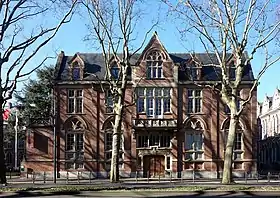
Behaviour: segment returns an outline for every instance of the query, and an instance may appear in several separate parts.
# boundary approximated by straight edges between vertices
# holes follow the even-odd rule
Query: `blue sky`
[[[56,56],[56,54],[63,50],[66,55],[72,55],[77,52],[96,52],[96,49],[92,43],[83,40],[89,31],[85,25],[86,21],[79,16],[75,16],[72,21],[64,26],[53,40],[43,49],[39,53],[34,60],[27,66],[30,67],[40,61],[44,56]],[[154,29],[158,34],[161,41],[164,45],[168,52],[187,52],[191,50],[198,52],[203,52],[203,49],[196,43],[200,41],[196,37],[191,37],[185,41],[181,40],[177,29],[178,25],[172,20],[165,15],[163,10],[162,14],[157,12],[153,15],[148,15],[143,17],[140,23],[137,24],[135,38],[136,36],[135,46],[142,42],[144,33],[150,28],[153,20],[159,17],[160,21],[159,26]],[[258,100],[262,101],[266,94],[270,96],[273,94],[278,85],[280,89],[280,79],[278,74],[280,63],[277,63],[267,70],[267,72],[262,76],[258,90]],[[262,60],[260,55],[256,55],[252,62],[253,69],[255,74],[260,70]],[[154,10],[158,10],[153,3],[151,3],[146,5],[145,12],[150,13]],[[52,59],[45,64],[55,64],[56,60]],[[33,73],[30,78],[36,78]],[[152,36],[151,32],[147,40]],[[19,86],[19,89],[23,86]]]

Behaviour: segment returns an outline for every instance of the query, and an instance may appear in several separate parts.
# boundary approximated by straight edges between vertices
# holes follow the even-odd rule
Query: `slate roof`
[[[79,53],[79,55],[83,60],[85,64],[84,77],[85,80],[91,80],[104,79],[105,73],[105,68],[103,60],[103,57],[101,53]],[[219,80],[221,76],[220,68],[214,65],[219,65],[215,54],[197,53],[196,52],[195,56],[197,60],[201,63],[202,67],[202,80],[213,81]],[[69,62],[74,56],[64,56],[61,62],[57,62],[57,71],[56,80],[68,80],[68,74]],[[173,60],[174,64],[179,64],[181,69],[191,59],[191,55],[188,53],[169,53],[170,58]],[[251,65],[247,65],[244,69],[243,80],[246,81],[254,80],[254,78],[252,70]],[[179,81],[185,81],[190,80],[185,70],[179,69],[178,77]],[[131,64],[134,65],[136,64],[140,54],[135,54],[131,59]],[[234,78],[235,73],[233,69],[230,73],[230,77]],[[231,55],[229,53],[228,57]]]

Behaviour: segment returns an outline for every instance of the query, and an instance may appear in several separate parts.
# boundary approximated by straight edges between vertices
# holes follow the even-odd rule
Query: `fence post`
[[[193,168],[193,183],[195,183],[195,172]]]
[[[67,169],[66,176],[66,182],[68,185],[69,181],[69,173]]]
[[[183,181],[183,172],[181,170],[181,184]]]
[[[257,182],[258,184],[259,177],[259,173],[256,174],[257,178]]]
[[[35,182],[35,172],[33,170],[32,175],[32,181],[34,185]]]
[[[46,183],[46,172],[44,170],[43,177],[43,183]]]
[[[172,171],[170,171],[170,182],[172,182]]]
[[[272,173],[268,172],[267,179],[268,179],[268,183],[270,183],[270,174]]]
[[[138,184],[138,171],[136,169],[136,181]]]
[[[147,174],[148,178],[148,182],[149,184],[149,179],[150,175],[148,170],[147,172],[148,176]]]
[[[12,177],[12,169],[10,167],[9,171],[10,169],[10,180]]]
[[[79,172],[78,170],[77,175],[78,183],[80,183]]]
[[[89,180],[91,184],[91,179],[92,171],[90,171],[89,176]]]
[[[244,174],[245,180],[246,185],[247,183],[247,172],[245,170]]]

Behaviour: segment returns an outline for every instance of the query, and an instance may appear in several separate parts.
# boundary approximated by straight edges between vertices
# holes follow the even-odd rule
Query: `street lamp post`
[[[15,159],[15,164],[14,166],[17,171],[18,165],[17,167],[18,161],[18,109],[16,109],[15,116],[15,127],[14,125],[15,133],[15,157],[14,155]]]
[[[53,97],[53,130],[54,140],[53,147],[54,145],[53,154],[53,172],[54,170],[53,175],[53,182],[56,183],[57,173],[57,147],[56,143],[57,145],[56,129],[56,105],[54,93],[54,90],[52,90],[53,94],[52,93]]]

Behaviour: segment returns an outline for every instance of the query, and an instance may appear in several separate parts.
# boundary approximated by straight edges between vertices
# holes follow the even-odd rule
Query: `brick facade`
[[[122,163],[120,167],[121,176],[134,177],[137,171],[139,177],[155,176],[159,175],[166,176],[171,174],[175,177],[191,177],[194,169],[198,177],[216,178],[221,177],[224,153],[224,137],[230,116],[225,111],[224,105],[210,89],[197,87],[192,81],[185,78],[181,63],[185,64],[190,57],[186,54],[169,54],[163,46],[155,34],[142,53],[136,57],[131,70],[131,80],[128,84],[125,97],[126,105],[134,102],[134,95],[140,87],[147,93],[152,87],[154,95],[159,89],[164,92],[162,98],[152,104],[154,109],[150,108],[151,112],[147,113],[149,105],[146,94],[143,105],[144,113],[139,111],[138,105],[131,105],[125,109],[122,128],[123,134],[123,146]],[[86,76],[87,67],[98,65],[97,54],[80,54],[70,57],[61,53],[58,58],[57,69],[57,83],[55,88],[57,115],[57,126],[58,170],[61,174],[66,171],[92,171],[96,175],[106,177],[109,170],[106,155],[106,144],[108,131],[110,131],[112,115],[106,111],[106,96],[98,81],[91,76]],[[238,177],[246,172],[255,172],[256,168],[256,142],[258,137],[256,112],[257,102],[256,97],[257,91],[255,90],[251,101],[247,106],[240,119],[241,140],[240,149],[236,153],[236,160],[234,160],[234,172]],[[52,171],[53,155],[53,128],[36,128],[31,131],[30,140],[27,145],[27,156],[24,168],[30,168],[36,171]],[[73,132],[73,141],[78,141],[76,149],[79,145],[79,137],[83,139],[82,161],[76,158],[70,168],[65,165],[70,161],[66,157],[67,144],[66,139],[70,129],[77,123],[80,128]],[[162,78],[153,79],[142,77],[147,75],[147,56],[154,51],[160,51],[162,58]],[[70,113],[66,111],[69,107],[69,90],[82,90],[82,113]],[[246,73],[248,78],[244,80],[240,88],[241,97],[247,95],[253,79],[251,68]],[[39,132],[47,141],[48,149],[44,153],[35,147],[35,141],[34,134]],[[197,80],[212,83],[216,80],[206,77],[207,71],[202,60],[200,67],[196,67]],[[80,81],[71,79],[74,61],[82,68]],[[164,99],[165,90],[170,90],[170,101]],[[102,76],[102,64],[95,76]],[[200,61],[204,55],[198,53],[197,57]],[[187,103],[193,96],[195,101],[191,104]],[[191,112],[187,109],[192,108],[196,111],[201,108],[199,112]],[[36,141],[42,141],[38,137]],[[82,132],[82,136],[78,135]]]

